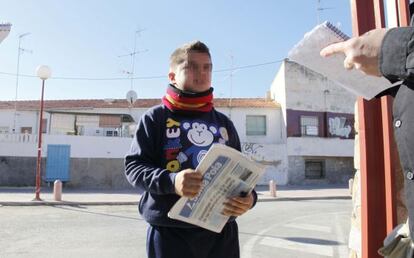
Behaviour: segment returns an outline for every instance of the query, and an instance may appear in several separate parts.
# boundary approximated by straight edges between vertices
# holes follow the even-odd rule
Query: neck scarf
[[[162,99],[163,104],[171,111],[188,111],[207,112],[211,111],[213,107],[213,102],[212,104],[213,96],[213,87],[204,92],[198,93],[186,92],[179,89],[174,86],[175,85],[170,84],[167,89],[166,95]]]

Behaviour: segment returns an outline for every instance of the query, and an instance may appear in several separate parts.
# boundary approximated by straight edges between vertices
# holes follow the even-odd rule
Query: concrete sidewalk
[[[34,201],[35,194],[34,187],[0,187],[0,206],[26,206],[49,205],[70,205],[74,206],[81,205],[136,205],[141,195],[133,189],[121,191],[113,190],[85,190],[63,189],[62,197],[62,201],[55,201],[53,196],[52,189],[42,187],[40,196],[43,201]],[[257,186],[256,190],[258,194],[258,201],[276,201],[299,200],[326,199],[350,199],[351,197],[347,186],[343,185],[307,185],[303,186],[277,186],[276,197],[271,197],[267,186]]]

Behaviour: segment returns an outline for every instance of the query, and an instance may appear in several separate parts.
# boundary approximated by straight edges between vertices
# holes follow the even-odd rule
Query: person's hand
[[[379,56],[383,39],[388,29],[375,29],[366,33],[361,36],[352,38],[344,42],[335,43],[328,46],[321,50],[320,55],[326,57],[338,53],[343,53],[346,57],[344,61],[344,67],[349,70],[355,68],[362,71],[366,74],[380,77],[382,75],[379,69]]]
[[[223,215],[232,216],[239,216],[243,214],[249,210],[252,207],[254,200],[252,193],[250,193],[245,197],[234,197],[227,200],[224,204],[225,206],[222,212]]]
[[[192,169],[186,169],[177,173],[174,184],[176,194],[177,194],[184,197],[192,198],[196,196],[199,192],[201,188],[202,184],[202,174]]]

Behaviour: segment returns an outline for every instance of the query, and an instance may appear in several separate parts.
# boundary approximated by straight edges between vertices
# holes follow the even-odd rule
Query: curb
[[[60,201],[62,202],[56,201],[27,201],[25,202],[0,202],[0,207],[3,206],[101,206],[122,205],[138,205],[138,202],[130,202],[128,201],[122,202],[80,202]]]
[[[5,206],[111,206],[120,205],[118,206],[125,205],[138,205],[139,201],[117,201],[113,202],[103,201],[46,201],[33,201],[17,202],[9,201],[11,202],[5,201],[7,202],[0,202],[0,207]],[[322,196],[320,197],[273,197],[259,198],[256,202],[265,202],[286,201],[295,201],[318,200],[346,200],[352,198],[349,196]]]
[[[297,201],[316,200],[349,200],[353,198],[350,196],[322,196],[320,197],[270,197],[256,200],[258,201],[256,202],[262,202],[281,201]]]

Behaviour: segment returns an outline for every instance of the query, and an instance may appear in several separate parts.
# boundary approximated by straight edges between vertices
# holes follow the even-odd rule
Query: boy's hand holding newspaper
[[[219,233],[230,219],[234,221],[234,218],[243,214],[253,206],[255,198],[254,188],[259,178],[265,172],[265,167],[253,161],[248,157],[237,150],[221,144],[213,144],[195,170],[191,169],[181,171],[176,175],[175,180],[176,192],[181,195],[194,196],[193,198],[183,197],[178,200],[170,210],[168,214],[169,218],[180,220]],[[199,172],[203,176],[195,175]],[[199,184],[201,178],[201,187]]]
[[[222,213],[223,215],[232,216],[239,216],[243,214],[249,210],[252,206],[254,201],[253,196],[250,192],[246,197],[235,197],[228,199],[228,201],[224,203],[225,206]]]
[[[202,183],[202,174],[192,169],[186,169],[181,171],[176,175],[174,184],[176,193],[181,196],[189,198],[192,198],[198,195],[201,189]],[[234,197],[227,200],[224,204],[225,206],[222,213],[223,215],[232,216],[240,216],[246,212],[252,207],[253,203],[253,197],[251,193],[244,197]]]
[[[174,184],[176,194],[177,194],[183,197],[192,198],[198,195],[201,189],[202,183],[202,174],[192,169],[186,169],[177,173]]]

